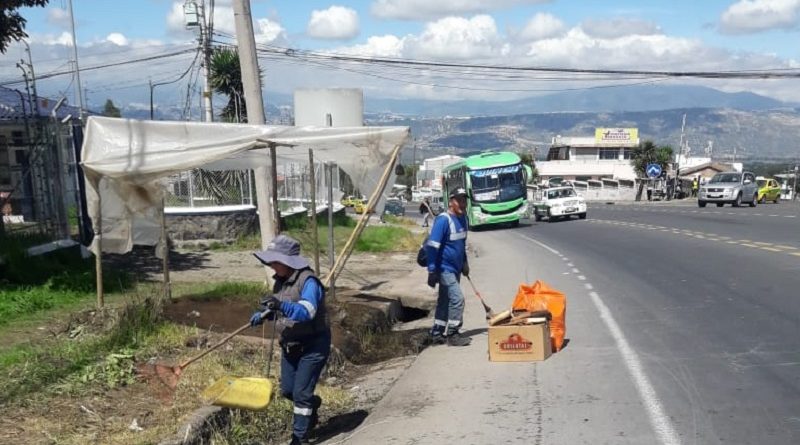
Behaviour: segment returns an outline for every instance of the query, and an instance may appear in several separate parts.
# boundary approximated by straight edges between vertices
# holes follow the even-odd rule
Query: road
[[[590,205],[588,219],[522,224],[520,228],[471,233],[473,279],[495,310],[509,306],[518,284],[541,278],[568,296],[567,348],[542,363],[488,363],[483,313],[464,285],[468,300],[465,323],[474,345],[463,349],[440,347],[426,349],[355,434],[343,443],[556,443],[707,444],[800,443],[800,208],[796,203],[759,205],[755,208],[698,208],[690,203]]]

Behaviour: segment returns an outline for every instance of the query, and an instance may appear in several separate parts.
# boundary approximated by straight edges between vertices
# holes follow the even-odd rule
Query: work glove
[[[429,272],[428,275],[427,283],[429,287],[434,288],[439,281],[439,274],[435,272]]]
[[[262,308],[271,311],[276,311],[280,310],[281,305],[281,301],[273,295],[269,295],[271,296],[266,296],[262,299],[260,304]]]
[[[251,327],[254,327],[259,325],[263,323],[264,319],[266,318],[264,313],[260,311],[257,311],[252,315],[250,319],[250,323]]]
[[[462,268],[462,275],[466,277],[469,277],[470,269],[469,264],[466,258],[465,259]]]

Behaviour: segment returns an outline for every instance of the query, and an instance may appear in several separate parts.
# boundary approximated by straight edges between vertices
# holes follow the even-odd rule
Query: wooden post
[[[102,179],[98,181],[97,194],[98,196],[96,222],[94,229],[94,235],[96,242],[96,247],[97,251],[95,255],[96,259],[96,282],[97,304],[98,309],[102,309],[104,305],[103,271],[102,270],[102,209],[101,188],[100,186]]]
[[[311,185],[310,191],[311,211],[311,226],[314,254],[314,259],[315,271],[318,275],[320,272],[319,243],[317,220],[316,209],[317,209],[316,192],[316,183],[315,168],[313,150],[309,148],[310,183]]]
[[[278,197],[277,166],[276,146],[270,143],[269,147],[271,162],[272,193],[273,209],[274,213],[272,217],[274,221],[274,233],[270,235],[274,237],[281,233],[281,226],[280,211]],[[286,186],[286,178],[284,175],[284,186]]]
[[[336,264],[335,259],[335,249],[333,207],[333,172],[336,164],[328,162],[326,165],[328,187],[327,191],[328,225],[328,242],[329,272],[324,285],[329,288],[331,300],[335,302],[335,278],[332,274]]]
[[[162,251],[163,258],[162,259],[163,278],[164,290],[164,297],[165,301],[171,301],[171,287],[169,263],[169,242],[166,225],[165,206],[165,199],[162,197],[162,208],[161,229]]]
[[[373,210],[386,186],[399,154],[402,144],[396,146],[377,186],[369,199],[365,212],[361,217],[334,265],[329,272],[322,283],[327,286],[331,281],[333,283],[351,254],[356,241],[360,236],[367,224]]]

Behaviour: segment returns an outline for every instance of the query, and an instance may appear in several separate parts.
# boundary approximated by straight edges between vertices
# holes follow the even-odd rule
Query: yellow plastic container
[[[218,380],[212,385],[202,392],[202,396],[214,405],[233,408],[237,408],[257,411],[265,409],[270,403],[272,391],[272,383],[269,379],[253,377],[235,377],[227,376]]]

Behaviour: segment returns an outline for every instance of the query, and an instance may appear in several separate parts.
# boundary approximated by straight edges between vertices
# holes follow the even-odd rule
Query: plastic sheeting
[[[91,116],[88,120],[82,151],[82,165],[86,177],[88,210],[95,228],[101,222],[103,252],[122,253],[130,251],[134,245],[156,245],[160,238],[160,222],[164,192],[163,178],[179,172],[199,168],[214,170],[252,169],[269,165],[269,145],[276,145],[278,158],[303,162],[308,162],[308,148],[313,149],[316,162],[334,162],[351,177],[358,189],[369,195],[374,191],[395,147],[404,144],[409,133],[409,127],[302,127],[162,121],[142,121]],[[97,253],[96,240],[90,248]],[[394,171],[388,182],[394,184]]]

